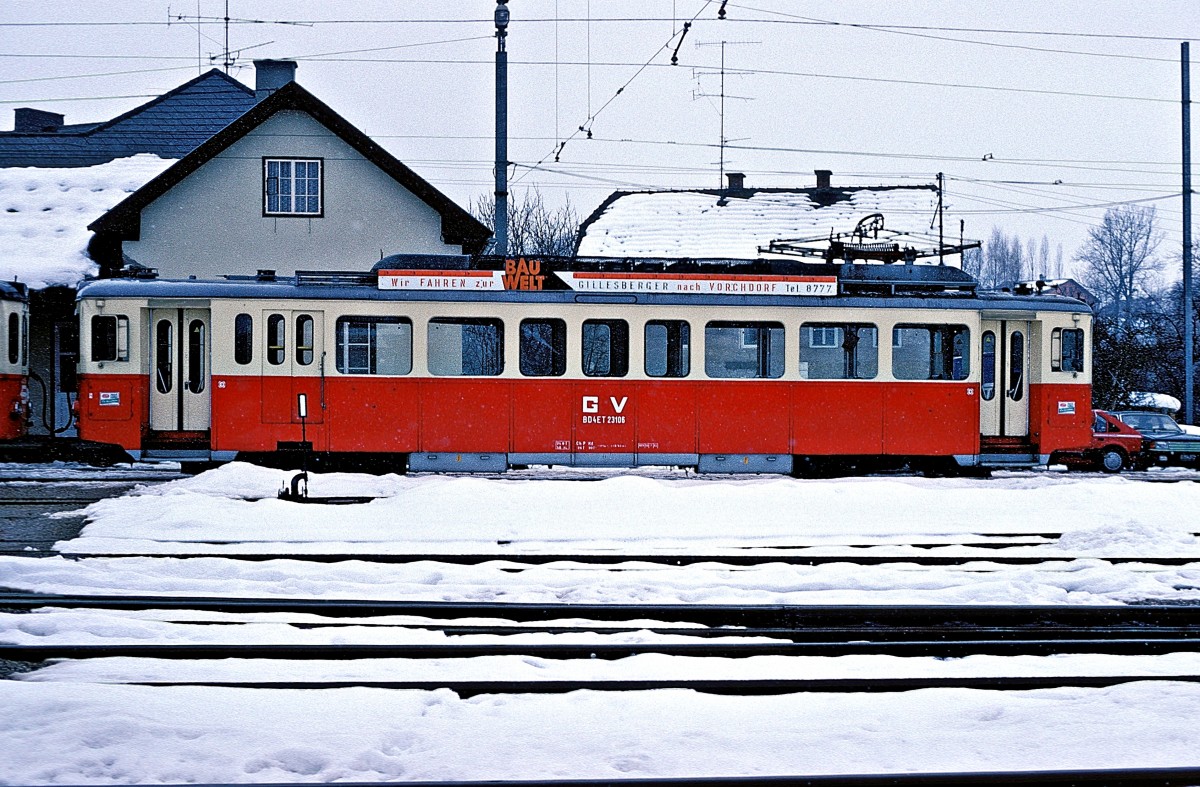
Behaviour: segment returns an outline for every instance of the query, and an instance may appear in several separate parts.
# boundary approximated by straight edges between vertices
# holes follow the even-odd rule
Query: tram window
[[[92,316],[91,327],[91,361],[125,361],[129,360],[128,342],[129,330],[127,317],[122,315],[104,316]],[[14,339],[20,336],[19,328],[15,333],[10,333],[10,342],[9,353],[11,362],[17,362],[18,349],[14,344]],[[10,319],[10,331],[14,330],[16,319]],[[16,318],[15,313],[11,318]]]
[[[503,324],[501,320],[489,318],[434,318],[429,321],[427,336],[427,361],[430,374],[441,376],[494,376],[503,373],[504,359]]]
[[[807,379],[874,379],[878,372],[878,332],[876,326],[869,324],[804,323],[801,327],[800,356],[800,377]]]
[[[777,378],[783,375],[785,366],[784,345],[784,330],[782,324],[771,322],[732,322],[714,321],[707,324],[705,330],[705,374],[711,378]],[[750,333],[754,336],[753,344],[746,343],[745,337]]]
[[[235,362],[241,365],[249,364],[253,357],[253,317],[249,314],[243,313],[236,315],[234,325],[234,356]]]
[[[21,355],[20,362],[22,366],[27,365],[29,356],[29,345],[30,337],[29,333],[28,314],[22,314],[21,319]]]
[[[361,374],[399,376],[409,374],[412,370],[412,322],[407,318],[393,317],[353,316],[338,318],[336,325],[336,344],[335,351],[337,371],[343,374]]]
[[[628,344],[629,334],[627,321],[621,320],[590,320],[583,323],[582,336],[582,366],[584,375],[594,377],[624,377],[628,371]]]
[[[937,325],[903,324],[893,328],[892,372],[895,378],[905,380],[965,380],[969,373],[969,329],[964,325]]]
[[[996,357],[996,340],[994,332],[988,330],[982,335],[981,350],[981,395],[983,400],[991,401],[995,395]]]
[[[686,321],[665,320],[647,322],[644,330],[645,372],[649,377],[687,377],[690,372],[690,326]]]
[[[8,355],[10,364],[17,364],[20,360],[20,315],[14,312],[9,315],[8,324]]]
[[[280,314],[273,314],[268,317],[266,333],[267,343],[267,360],[272,365],[280,365],[284,362],[286,355],[285,341],[286,337],[286,328],[284,316]]]
[[[155,367],[156,389],[161,393],[168,393],[172,390],[173,380],[173,325],[171,321],[166,319],[158,321],[155,330]]]
[[[1080,329],[1069,329],[1055,328],[1052,332],[1051,345],[1051,367],[1052,371],[1077,372],[1084,372],[1084,331]]]
[[[1024,364],[1024,338],[1022,332],[1013,332],[1009,338],[1009,349],[1010,347],[1008,397],[1014,401],[1019,401],[1023,398],[1024,386],[1023,378]]]
[[[566,323],[560,319],[527,319],[520,322],[519,362],[521,374],[527,376],[562,376],[566,370]]]
[[[296,348],[295,353],[297,365],[311,365],[314,358],[314,320],[311,315],[303,314],[296,317]]]
[[[206,370],[205,366],[206,346],[206,328],[203,320],[192,320],[188,327],[188,372],[187,389],[192,393],[201,393],[205,388]]]

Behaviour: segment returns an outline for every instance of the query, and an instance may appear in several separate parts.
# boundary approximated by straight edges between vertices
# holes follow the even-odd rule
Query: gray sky
[[[746,172],[747,186],[812,186],[814,168],[831,169],[835,186],[931,182],[946,173],[949,208],[966,221],[967,238],[986,239],[994,226],[1063,249],[1068,261],[1109,204],[1143,199],[1157,208],[1165,256],[1178,258],[1181,240],[1180,43],[1200,33],[1194,3],[1181,0],[1062,2],[857,2],[853,0],[729,0],[720,21],[721,0],[510,0],[510,155],[513,190],[536,187],[555,204],[568,197],[584,217],[614,188],[717,187],[721,163],[721,41],[725,41],[724,170]],[[234,76],[252,85],[254,57],[295,58],[302,84],[462,205],[492,190],[494,41],[493,1],[345,0],[341,2],[230,0],[229,48],[235,52]],[[31,105],[66,114],[68,123],[108,119],[174,87],[223,59],[225,0],[5,0],[0,9],[0,112]]]

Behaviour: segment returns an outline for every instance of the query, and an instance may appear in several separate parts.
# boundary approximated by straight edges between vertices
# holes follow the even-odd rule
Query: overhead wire
[[[538,161],[537,166],[543,164],[553,155],[557,160],[566,143],[577,137],[581,133],[587,133],[588,139],[592,137],[592,125],[596,117],[611,105],[624,91],[635,80],[649,67],[653,60],[669,48],[676,36],[674,32],[616,91],[594,114],[591,110],[589,97],[589,115],[586,125],[582,124],[561,143],[556,150],[552,150]],[[704,4],[692,18],[693,22],[711,4],[712,0],[704,0]],[[523,174],[514,179],[514,184],[524,178]],[[680,35],[686,34],[686,25]]]

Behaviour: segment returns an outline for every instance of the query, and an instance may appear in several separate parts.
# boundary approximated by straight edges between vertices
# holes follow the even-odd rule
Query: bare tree
[[[1100,224],[1089,229],[1089,237],[1075,258],[1085,266],[1084,275],[1086,283],[1098,296],[1103,304],[1115,310],[1119,325],[1130,326],[1134,313],[1134,306],[1138,291],[1153,287],[1154,275],[1162,269],[1163,263],[1155,254],[1163,236],[1156,228],[1156,212],[1154,208],[1128,205],[1109,209]]]
[[[970,270],[976,277],[982,287],[992,289],[1007,285],[1022,279],[1024,266],[1021,240],[1015,235],[1010,238],[999,227],[994,227],[988,240],[984,243],[982,254],[978,256],[978,271]]]
[[[535,188],[524,192],[520,197],[510,196],[508,220],[508,256],[573,256],[579,224],[579,218],[568,198],[563,206],[557,209],[547,206],[540,191]],[[494,231],[495,202],[491,193],[475,197],[470,207],[471,212],[476,218]],[[492,253],[494,246],[489,244],[488,252]]]

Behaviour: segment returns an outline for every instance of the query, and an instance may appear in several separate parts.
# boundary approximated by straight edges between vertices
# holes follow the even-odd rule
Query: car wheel
[[[1104,472],[1111,473],[1118,473],[1126,467],[1126,456],[1122,451],[1116,448],[1106,448],[1101,451],[1097,462],[1098,468]]]

